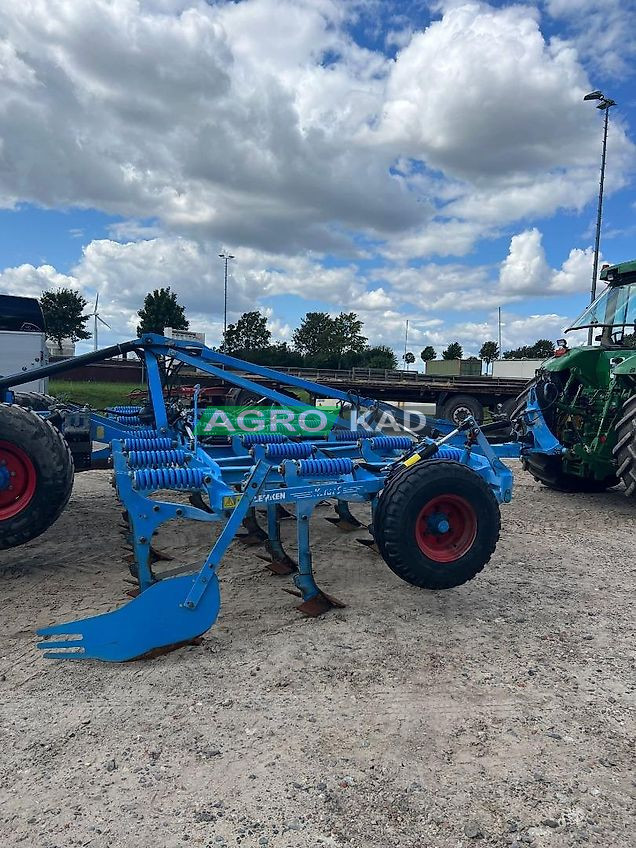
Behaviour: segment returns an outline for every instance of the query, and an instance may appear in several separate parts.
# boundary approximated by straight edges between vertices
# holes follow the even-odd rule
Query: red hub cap
[[[416,542],[423,554],[433,561],[444,563],[456,561],[471,548],[477,533],[477,520],[474,508],[465,498],[454,494],[438,495],[430,500],[421,510],[416,520],[415,527]]]
[[[32,499],[35,493],[37,477],[35,468],[29,456],[20,448],[14,444],[4,441],[0,441],[0,520],[6,520],[16,515],[26,508]]]

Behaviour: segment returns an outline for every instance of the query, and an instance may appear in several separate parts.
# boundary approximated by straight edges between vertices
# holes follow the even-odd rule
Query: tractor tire
[[[450,398],[441,406],[441,417],[451,422],[456,425],[460,424],[468,415],[472,415],[479,424],[483,423],[484,414],[484,410],[483,406],[479,400],[473,396],[461,394]]]
[[[633,395],[623,406],[621,417],[615,426],[616,436],[616,445],[612,450],[617,462],[617,476],[625,486],[625,494],[629,497],[636,497],[636,395]]]
[[[60,433],[49,423],[30,411],[16,405],[0,404],[0,549],[11,548],[25,543],[41,534],[56,520],[68,501],[72,490],[74,473],[73,460],[68,447]]]
[[[390,569],[402,579],[415,586],[435,590],[449,589],[464,584],[482,571],[495,549],[500,533],[500,515],[498,502],[486,482],[474,471],[461,463],[443,460],[421,462],[398,473],[388,481],[380,496],[374,519],[374,536],[381,554]]]
[[[59,401],[51,395],[35,392],[16,392],[14,395],[15,398],[14,403],[19,406],[36,411],[48,411]]]
[[[613,475],[601,480],[590,478],[583,478],[563,471],[563,465],[561,457],[553,455],[549,456],[540,454],[529,454],[521,458],[522,467],[532,475],[536,481],[553,490],[568,493],[600,493],[617,485],[619,480]]]

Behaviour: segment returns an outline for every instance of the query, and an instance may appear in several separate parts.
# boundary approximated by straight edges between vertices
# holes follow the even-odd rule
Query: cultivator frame
[[[137,407],[115,408],[105,415],[91,414],[92,438],[106,444],[101,453],[112,457],[113,481],[123,507],[124,531],[132,550],[131,571],[138,585],[130,602],[112,612],[38,630],[44,639],[38,646],[48,658],[125,661],[190,642],[213,626],[221,606],[217,572],[228,548],[242,527],[247,528],[246,543],[264,542],[271,572],[292,576],[302,613],[316,616],[341,603],[318,588],[313,572],[309,526],[314,508],[326,500],[335,501],[335,524],[345,530],[362,526],[349,510],[349,503],[371,503],[371,530],[378,499],[388,478],[420,463],[440,460],[440,475],[449,463],[459,463],[476,474],[499,504],[510,501],[512,494],[512,474],[499,458],[516,453],[507,446],[491,446],[472,417],[444,433],[385,435],[377,426],[382,413],[389,412],[395,422],[405,427],[404,412],[391,404],[318,384],[214,351],[199,342],[173,340],[151,334],[100,353],[103,359],[131,349],[145,360],[153,427],[142,427]],[[194,411],[177,415],[166,406],[163,388],[166,362],[180,362],[286,407],[307,407],[301,400],[249,379],[254,375],[272,379],[278,385],[339,401],[342,413],[325,439],[258,433],[239,435],[214,443],[197,435],[197,391],[194,395]],[[202,564],[159,570],[154,567],[163,556],[153,548],[152,539],[162,525],[176,518],[220,524],[222,529]],[[287,517],[296,518],[297,561],[283,550],[279,522]],[[443,537],[450,524],[442,512],[434,515],[425,532]],[[13,386],[33,378],[36,371],[0,379],[0,396]],[[366,423],[351,432],[345,414],[348,407],[368,415]],[[40,377],[62,370],[63,363],[38,369]],[[266,510],[267,531],[259,526],[255,510]],[[167,500],[165,492],[180,492],[181,499]],[[96,362],[96,353],[83,358]],[[285,508],[295,506],[295,516]]]

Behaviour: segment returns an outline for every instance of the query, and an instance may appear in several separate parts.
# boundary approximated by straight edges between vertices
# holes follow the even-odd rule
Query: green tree
[[[499,348],[497,342],[493,341],[485,341],[482,345],[478,356],[488,364],[498,357],[499,353]]]
[[[425,362],[433,360],[438,356],[435,350],[431,345],[427,345],[420,353],[420,358]]]
[[[239,352],[244,353],[263,350],[270,345],[271,333],[267,326],[267,317],[262,315],[258,310],[242,313],[236,324],[230,324],[225,333],[221,349],[225,352],[233,354]]]
[[[415,363],[416,360],[414,355],[412,352],[408,352],[404,354],[403,359],[406,363],[408,365]]]
[[[364,350],[362,354],[363,360],[361,367],[384,369],[395,369],[397,366],[397,358],[394,352],[389,346],[382,345],[369,347]]]
[[[442,359],[447,360],[461,359],[463,356],[463,349],[459,342],[456,341],[449,344],[447,348],[442,352]]]
[[[295,330],[293,336],[293,342],[295,349],[305,356],[315,357],[321,354],[332,353],[335,345],[335,331],[333,319],[326,312],[308,312],[302,320],[300,327]]]
[[[504,352],[503,359],[545,359],[551,357],[554,353],[554,343],[546,339],[541,339],[536,341],[533,345],[527,346],[522,346],[516,349],[509,350]]]
[[[146,295],[142,309],[138,310],[138,315],[141,320],[137,328],[137,335],[141,336],[146,333],[156,333],[162,335],[166,326],[179,330],[185,330],[189,328],[189,323],[185,316],[185,309],[177,302],[177,294],[171,291],[170,287],[155,290]]]
[[[492,362],[499,357],[499,348],[497,342],[493,341],[485,341],[482,345],[478,356],[486,363],[486,373],[488,373],[488,369]]]
[[[91,333],[87,331],[85,325],[90,316],[82,314],[88,303],[79,292],[69,288],[61,288],[56,291],[43,293],[40,302],[45,321],[47,338],[54,340],[60,349],[63,338],[68,338],[74,342],[91,338]]]
[[[334,352],[340,355],[348,353],[359,353],[364,351],[368,339],[362,335],[363,322],[359,320],[356,313],[341,313],[333,320],[334,334],[333,338]]]

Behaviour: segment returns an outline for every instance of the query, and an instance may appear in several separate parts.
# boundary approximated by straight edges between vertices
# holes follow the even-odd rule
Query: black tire
[[[625,494],[629,497],[636,497],[636,394],[624,404],[620,418],[615,427],[616,437],[616,445],[612,450],[617,462],[617,476],[625,485]]]
[[[381,494],[374,517],[374,536],[381,554],[390,569],[402,579],[415,586],[435,590],[448,589],[464,584],[482,571],[495,549],[500,533],[500,518],[499,505],[490,488],[476,472],[461,463],[440,460],[421,462],[400,472],[390,479]],[[419,529],[426,509],[437,501],[443,503],[445,499],[464,503],[473,524],[474,534],[459,538],[456,549],[450,544],[457,533],[462,531],[460,514],[456,514],[457,522],[455,527],[450,512],[448,516],[450,526],[447,539],[442,539],[444,532],[429,535],[441,539],[445,552],[452,558],[440,562],[438,550],[431,557],[428,537],[422,542]]]
[[[16,405],[0,404],[0,549],[11,548],[25,543],[41,534],[56,520],[68,501],[72,490],[74,472],[72,456],[61,434],[49,423],[31,412]],[[18,480],[18,491],[9,490],[11,479]]]
[[[483,423],[484,409],[480,401],[475,397],[468,395],[457,395],[451,397],[443,404],[441,417],[457,425],[461,423],[468,414],[472,415],[478,423]]]
[[[529,454],[521,458],[522,467],[532,475],[536,481],[553,490],[568,493],[600,493],[617,485],[619,481],[613,474],[602,480],[591,478],[584,478],[567,473],[563,470],[561,457],[552,455],[538,454]]]
[[[14,395],[16,404],[24,408],[30,409],[34,411],[48,411],[58,402],[56,398],[47,394],[35,392],[16,392]]]

